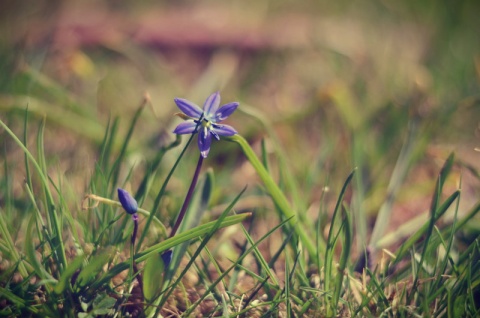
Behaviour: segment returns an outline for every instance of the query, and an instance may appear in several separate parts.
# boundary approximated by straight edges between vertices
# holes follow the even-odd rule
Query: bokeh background
[[[274,173],[281,182],[283,169],[287,167],[298,189],[286,189],[297,209],[317,214],[319,201],[326,188],[334,194],[325,198],[328,205],[333,203],[346,176],[356,166],[361,173],[356,185],[361,188],[356,207],[372,220],[384,201],[395,164],[410,131],[414,141],[407,175],[395,201],[392,227],[427,208],[439,168],[451,150],[464,165],[461,169],[463,186],[462,204],[469,206],[479,199],[479,154],[474,148],[479,147],[480,97],[480,1],[452,1],[392,1],[285,1],[5,1],[0,2],[0,111],[2,118],[20,136],[23,132],[24,111],[28,105],[30,113],[29,143],[35,145],[37,126],[46,117],[45,149],[52,178],[67,178],[66,189],[79,205],[99,154],[98,149],[108,124],[119,118],[119,147],[131,118],[147,93],[150,101],[141,116],[128,151],[128,162],[138,170],[160,147],[174,138],[171,132],[180,120],[172,115],[178,111],[172,98],[183,97],[200,104],[213,92],[220,90],[223,102],[240,101],[240,110],[227,120],[260,152],[262,139]],[[225,196],[232,197],[248,183],[251,188],[243,202],[245,209],[272,207],[268,200],[255,200],[256,177],[254,171],[234,144],[222,141],[214,144],[207,165],[215,169],[217,187],[213,205],[226,202]],[[12,183],[13,193],[22,193],[22,153],[0,132],[1,155],[13,162],[18,158],[20,163]],[[186,160],[169,189],[180,197],[188,185],[197,157],[195,146],[190,148],[191,160]],[[162,165],[167,172],[177,155],[173,150]],[[167,207],[173,217],[177,209]]]

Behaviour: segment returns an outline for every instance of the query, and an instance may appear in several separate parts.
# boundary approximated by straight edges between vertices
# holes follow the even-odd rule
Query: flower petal
[[[217,134],[221,136],[232,136],[238,133],[237,132],[233,127],[232,127],[228,125],[220,125],[216,124],[212,126],[211,130]]]
[[[198,146],[200,150],[202,157],[205,158],[207,157],[210,150],[211,140],[211,135],[208,129],[205,127],[204,129],[200,130],[200,132],[198,136]]]
[[[132,214],[136,213],[138,209],[138,205],[136,200],[125,190],[118,187],[117,191],[119,200],[122,206],[128,214]]]
[[[209,120],[213,119],[220,104],[220,94],[217,92],[210,95],[205,102],[204,105],[203,110],[204,108],[205,117]]]
[[[203,112],[201,108],[195,104],[185,99],[179,98],[175,98],[174,100],[178,108],[189,117],[198,118],[200,118]]]
[[[239,105],[239,103],[237,102],[231,102],[233,103],[229,103],[222,106],[216,111],[215,116],[215,122],[220,122],[222,121],[228,117],[236,110]]]
[[[212,129],[210,129],[210,133],[216,140],[220,140],[220,136]]]
[[[196,133],[197,123],[193,120],[188,120],[186,121],[181,123],[177,126],[173,132],[173,133],[178,134],[189,134]]]

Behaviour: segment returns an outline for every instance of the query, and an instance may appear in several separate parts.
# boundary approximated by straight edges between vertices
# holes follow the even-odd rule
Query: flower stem
[[[135,243],[138,230],[138,215],[139,214],[135,213],[132,215],[132,219],[134,223],[134,229],[131,238],[131,244],[134,248],[135,247]]]
[[[176,233],[184,217],[189,204],[192,198],[195,187],[197,183],[199,174],[202,166],[203,160],[204,159],[202,155],[200,155],[194,175],[190,186],[183,204],[176,221],[174,226],[168,238],[172,238]]]
[[[133,232],[131,238],[131,251],[130,249],[131,255],[131,270],[132,276],[136,278],[138,283],[139,288],[142,292],[142,297],[143,295],[143,284],[142,277],[140,273],[134,258],[135,243],[138,230],[138,215],[139,214],[136,213],[132,214],[132,219],[134,223],[134,227]]]

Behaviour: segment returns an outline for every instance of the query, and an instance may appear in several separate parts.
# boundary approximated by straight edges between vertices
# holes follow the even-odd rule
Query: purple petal
[[[128,214],[132,214],[136,213],[138,209],[138,205],[136,200],[125,190],[118,187],[117,191],[119,200],[122,206]]]
[[[215,124],[211,129],[212,131],[221,136],[232,136],[238,133],[237,132],[233,127],[232,127],[228,125],[221,125]]]
[[[179,98],[175,98],[174,100],[178,108],[184,113],[188,116],[194,118],[200,118],[203,112],[201,108],[195,104],[185,99]]]
[[[226,104],[221,107],[216,111],[215,116],[215,122],[220,122],[227,118],[228,117],[236,110],[239,105],[239,103],[237,102],[231,102],[233,103]]]
[[[212,129],[210,129],[210,133],[216,140],[220,140],[220,136]]]
[[[173,132],[173,133],[178,134],[191,134],[196,132],[197,124],[195,121],[191,120],[187,120],[187,121],[181,123],[177,126]]]
[[[210,119],[215,114],[220,104],[220,94],[217,92],[209,96],[205,102],[203,107],[206,119]]]
[[[211,140],[211,135],[207,128],[205,126],[204,129],[200,130],[200,132],[198,138],[198,146],[200,150],[202,157],[205,158],[207,157],[210,150]]]

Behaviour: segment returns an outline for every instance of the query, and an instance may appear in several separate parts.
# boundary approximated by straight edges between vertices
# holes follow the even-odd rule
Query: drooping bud
[[[128,214],[132,214],[136,213],[138,209],[138,205],[136,200],[125,190],[118,187],[117,191],[119,200],[122,206]]]

